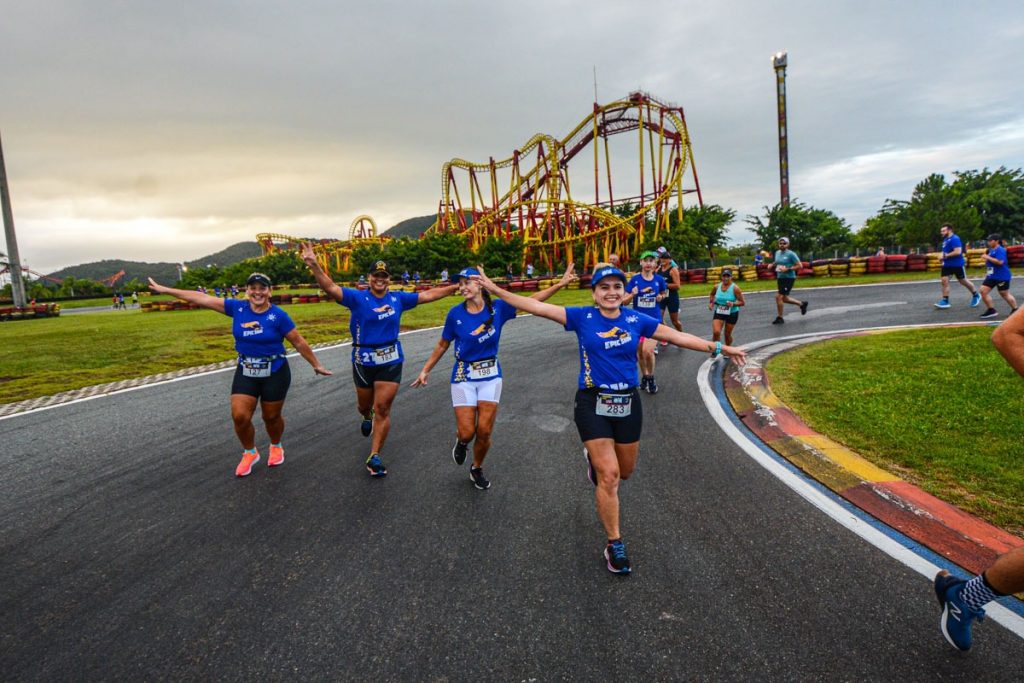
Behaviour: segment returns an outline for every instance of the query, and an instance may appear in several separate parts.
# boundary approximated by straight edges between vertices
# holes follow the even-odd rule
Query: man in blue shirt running
[[[1006,249],[1003,245],[1001,235],[993,233],[987,237],[989,251],[983,256],[986,263],[986,276],[980,290],[981,297],[987,307],[985,311],[979,318],[986,319],[998,316],[990,292],[994,287],[1011,308],[1011,314],[1017,310],[1017,302],[1009,291],[1012,275],[1008,265],[1008,258]]]
[[[956,235],[951,224],[946,223],[941,226],[940,230],[943,240],[941,251],[941,280],[942,298],[934,304],[936,308],[947,309],[951,307],[949,300],[949,277],[955,277],[960,284],[971,292],[972,296],[970,307],[977,307],[981,300],[981,296],[971,281],[967,280],[963,245],[960,237]]]

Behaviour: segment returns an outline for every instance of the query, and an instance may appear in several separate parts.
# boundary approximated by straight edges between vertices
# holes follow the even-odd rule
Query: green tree
[[[485,270],[489,275],[497,277],[504,277],[510,264],[514,274],[518,275],[522,269],[522,261],[523,239],[517,234],[508,239],[500,237],[489,237],[482,243],[477,252],[475,261],[484,266]]]
[[[837,216],[833,212],[808,206],[802,203],[795,201],[786,206],[778,204],[772,207],[764,207],[765,217],[749,215],[746,221],[757,236],[760,247],[770,250],[774,249],[779,237],[788,237],[792,249],[806,259],[812,254],[827,254],[836,250],[846,250],[853,244],[853,234],[845,220]]]
[[[970,234],[971,239],[980,239],[991,233],[999,233],[1005,238],[1024,237],[1024,174],[1021,169],[1009,170],[1003,166],[995,171],[990,171],[986,168],[979,171],[956,171],[956,178],[949,188],[957,201],[976,212],[979,220],[979,233],[975,236]]]

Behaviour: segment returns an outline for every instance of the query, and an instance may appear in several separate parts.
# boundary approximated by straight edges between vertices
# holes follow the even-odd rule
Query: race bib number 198
[[[496,361],[494,358],[485,360],[473,362],[470,363],[469,378],[472,380],[479,380],[488,379],[497,376],[497,366]]]

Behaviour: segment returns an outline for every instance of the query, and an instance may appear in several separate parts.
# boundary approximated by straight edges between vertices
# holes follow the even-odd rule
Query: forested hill
[[[416,217],[404,220],[398,223],[384,232],[384,235],[397,239],[403,237],[417,238],[435,222],[437,218],[436,213],[431,215]]]
[[[175,282],[178,278],[177,264],[165,262],[152,263],[111,259],[106,259],[101,261],[71,266],[49,274],[53,277],[61,279],[69,277],[98,281],[102,281],[112,276],[121,270],[125,270],[124,281],[136,279],[144,283],[147,277],[152,277],[158,281]],[[223,267],[251,258],[259,257],[262,253],[259,244],[255,242],[240,242],[218,252],[185,263],[189,268],[202,267],[212,264]]]

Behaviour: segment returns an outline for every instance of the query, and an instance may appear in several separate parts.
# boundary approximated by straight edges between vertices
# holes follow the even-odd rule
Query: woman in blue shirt
[[[741,364],[746,354],[740,349],[713,343],[674,329],[643,313],[622,308],[627,278],[622,271],[606,264],[599,264],[591,279],[593,306],[561,307],[514,294],[500,288],[482,273],[478,277],[486,290],[517,309],[557,322],[576,334],[579,343],[580,365],[574,415],[588,461],[588,476],[596,486],[596,507],[608,539],[604,554],[609,572],[627,575],[632,569],[620,534],[618,488],[620,480],[628,479],[636,466],[642,423],[642,409],[638,391],[637,348],[641,336],[667,341],[683,348],[727,355]]]
[[[332,375],[319,361],[286,312],[270,302],[271,280],[263,273],[252,273],[246,281],[246,300],[214,297],[201,292],[165,287],[149,277],[149,288],[155,293],[168,294],[197,305],[232,317],[238,363],[231,389],[231,411],[235,432],[243,447],[243,456],[236,468],[236,477],[248,476],[260,458],[255,442],[255,430],[251,421],[258,402],[270,443],[268,467],[284,464],[284,450],[281,442],[284,429],[282,409],[292,379],[282,340],[287,339],[318,375]]]
[[[454,341],[455,359],[451,376],[451,396],[456,419],[457,437],[451,453],[454,461],[459,467],[465,463],[470,441],[474,443],[470,477],[477,489],[486,490],[491,485],[482,473],[482,465],[491,445],[491,437],[502,390],[502,371],[497,356],[503,324],[516,317],[516,309],[503,301],[492,302],[489,293],[483,289],[478,279],[480,272],[474,268],[466,268],[456,275],[455,280],[465,301],[449,310],[439,342],[411,387],[427,386],[430,372]],[[560,280],[554,285],[532,295],[533,300],[544,301],[577,278],[570,263]]]
[[[365,462],[366,469],[373,478],[385,477],[388,470],[379,456],[390,428],[390,410],[400,384],[404,357],[401,343],[398,338],[402,313],[420,304],[431,302],[454,293],[457,285],[447,285],[416,293],[389,291],[391,279],[386,262],[377,260],[368,276],[369,288],[365,290],[342,288],[332,281],[318,262],[312,244],[304,243],[301,247],[301,257],[311,270],[321,289],[331,298],[350,310],[350,330],[352,337],[353,379],[356,387],[357,409],[361,417],[360,429],[364,437],[372,436],[370,453]]]
[[[987,238],[989,252],[983,256],[986,263],[986,276],[980,288],[980,295],[986,306],[986,310],[980,317],[984,319],[996,317],[998,314],[994,307],[994,303],[989,293],[994,287],[1011,308],[1011,314],[1017,310],[1017,302],[1009,290],[1012,274],[1008,265],[1008,256],[1000,234],[989,234]]]

